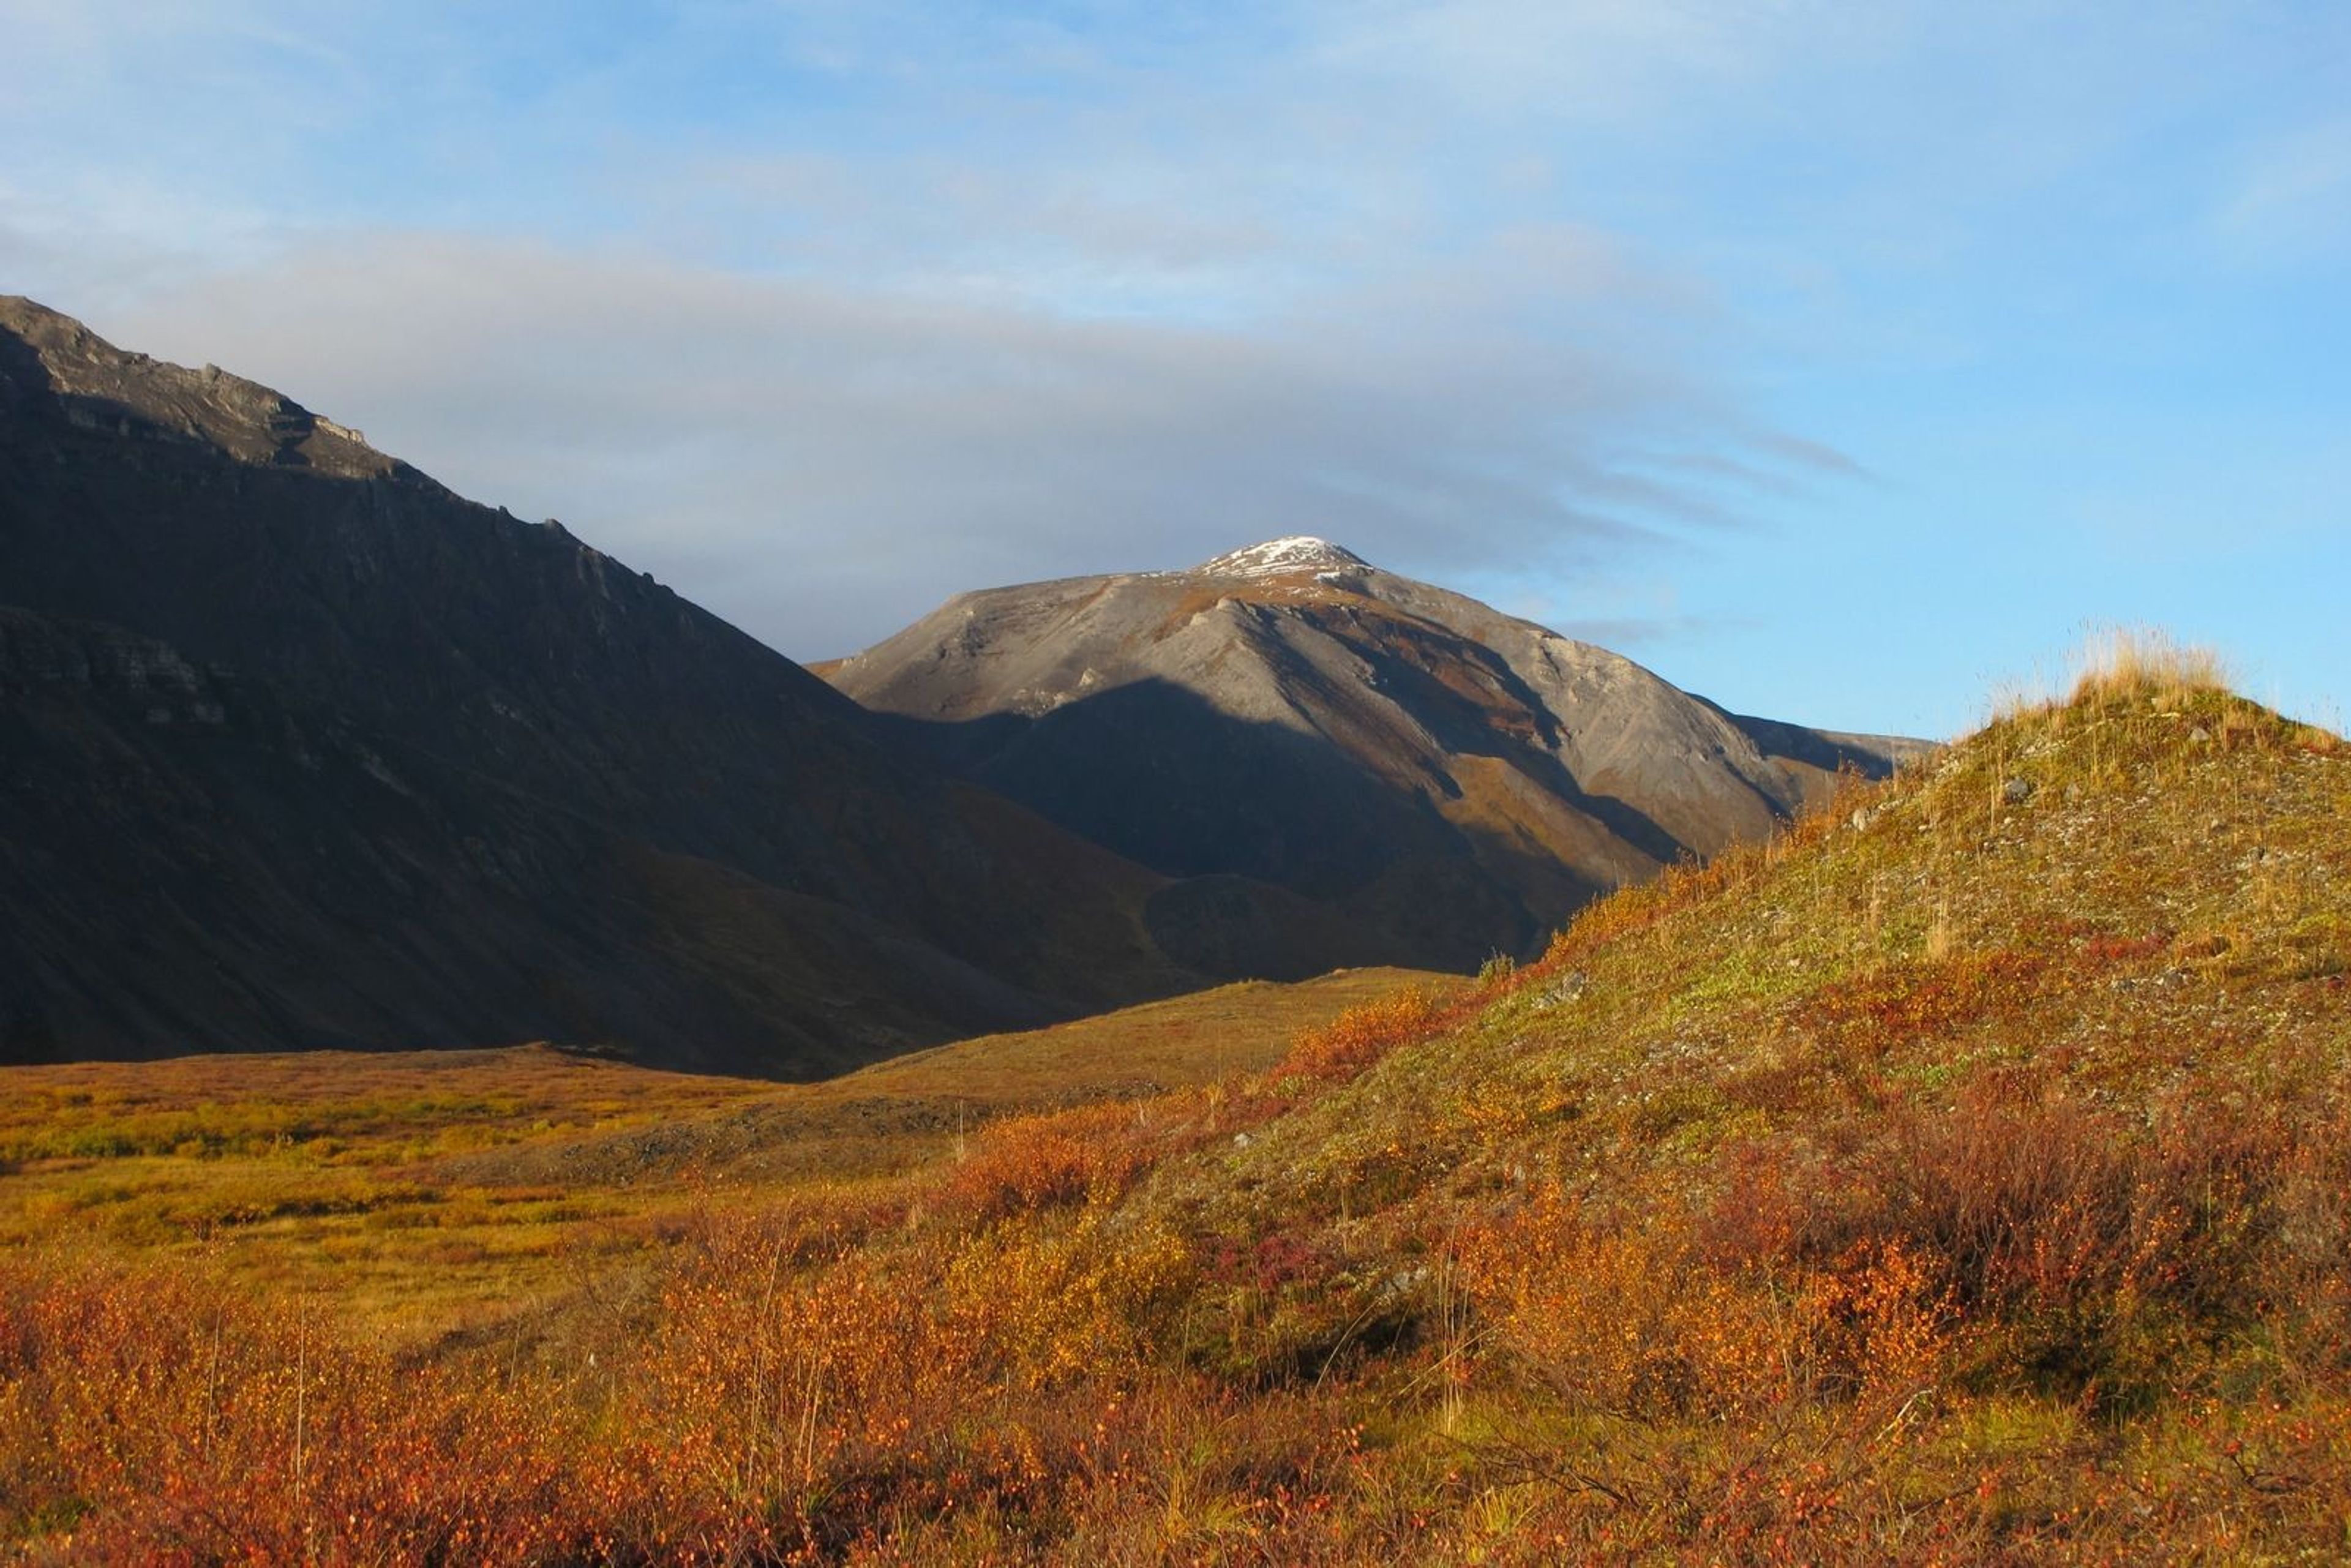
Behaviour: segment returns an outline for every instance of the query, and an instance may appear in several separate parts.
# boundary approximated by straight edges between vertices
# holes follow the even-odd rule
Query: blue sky
[[[959,588],[1085,571],[1180,566],[1268,535],[1306,531],[1615,647],[1731,706],[1834,726],[1952,734],[1975,720],[1995,686],[2055,674],[2088,627],[2147,622],[2221,648],[2251,692],[2339,727],[2351,687],[2351,12],[2338,4],[1874,4],[1598,0],[1008,5],[723,0],[676,5],[0,0],[0,285],[70,311],[124,345],[267,381],[478,498],[550,517],[799,658],[873,642]]]

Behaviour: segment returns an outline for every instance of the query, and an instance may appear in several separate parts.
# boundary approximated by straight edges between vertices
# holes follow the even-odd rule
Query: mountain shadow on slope
[[[1180,882],[1154,894],[1145,910],[1155,941],[1189,967],[1228,975],[1253,962],[1273,979],[1314,970],[1266,957],[1291,941],[1339,965],[1410,964],[1470,969],[1495,953],[1528,954],[1600,888],[1507,836],[1449,821],[1425,784],[1403,784],[1369,772],[1326,737],[1224,713],[1198,694],[1167,680],[1145,679],[1079,699],[1035,718],[1004,713],[962,723],[898,718],[900,732],[976,780],[1078,833]],[[1669,861],[1679,852],[1664,831],[1623,802],[1592,799],[1556,777],[1526,786],[1566,794]],[[1249,883],[1271,884],[1295,895],[1277,907]],[[1458,799],[1461,787],[1440,776],[1437,789]]]
[[[0,1026],[9,1055],[144,1055],[216,1048],[473,1045],[539,1038],[617,1044],[655,1060],[799,1075],[981,1030],[1021,1026],[1200,984],[1152,943],[1143,908],[1165,881],[895,746],[852,704],[788,660],[562,530],[471,503],[266,387],[128,354],[31,301],[0,298],[0,603],[14,607],[5,689],[11,786],[0,809]]]
[[[1496,952],[1523,955],[1596,894],[1761,834],[1828,792],[1839,769],[1880,775],[1920,745],[1733,716],[1619,657],[1440,589],[1384,572],[1327,541],[1293,538],[1250,548],[1188,570],[1072,579],[964,594],[880,645],[816,670],[869,707],[896,716],[934,756],[1070,829],[1170,876],[1240,875],[1277,883],[1402,945],[1401,962],[1464,969]]]

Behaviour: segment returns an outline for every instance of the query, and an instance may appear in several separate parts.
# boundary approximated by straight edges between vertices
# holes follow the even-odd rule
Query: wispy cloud
[[[2267,140],[2254,151],[2215,214],[2214,224],[2224,245],[2238,256],[2288,261],[2338,258],[2351,247],[2351,117],[2338,117]]]
[[[1756,469],[1790,466],[1705,384],[1547,329],[1570,285],[1498,262],[1474,296],[1399,285],[1237,331],[1182,323],[1078,318],[1010,305],[561,252],[544,246],[382,233],[155,295],[99,323],[141,346],[240,366],[347,420],[465,490],[532,512],[558,510],[583,535],[693,591],[751,630],[805,657],[863,643],[959,588],[1075,570],[1178,566],[1260,537],[1300,531],[1338,535],[1376,560],[1436,572],[1502,558],[1566,568],[1635,544],[1662,526],[1729,520],[1705,488],[1616,461],[1614,451],[1639,443],[1719,445]],[[1585,279],[1589,309],[1608,303],[1606,283]]]

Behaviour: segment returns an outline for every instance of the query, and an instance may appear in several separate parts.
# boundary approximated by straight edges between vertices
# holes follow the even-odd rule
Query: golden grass
[[[2093,629],[2066,659],[2067,674],[2061,682],[2052,682],[2047,674],[2008,682],[1998,689],[1990,706],[1992,724],[2011,723],[2059,709],[2134,702],[2175,709],[2192,695],[2227,692],[2232,676],[2226,660],[2212,647],[2186,643],[2166,630],[2155,627],[2116,625]]]
[[[1410,981],[1458,984],[1399,970],[1364,968],[1289,986],[1250,981],[1041,1030],[942,1045],[820,1083],[795,1084],[662,1071],[535,1045],[494,1051],[222,1056],[0,1069],[0,1248],[93,1252],[115,1257],[200,1255],[250,1285],[298,1289],[403,1342],[478,1331],[578,1288],[584,1275],[656,1254],[697,1218],[757,1204],[799,1187],[884,1180],[951,1155],[990,1121],[1023,1111],[1160,1092],[1270,1067],[1296,1034]]]
[[[2077,659],[2077,674],[2069,700],[2075,704],[2142,698],[2176,703],[2191,694],[2224,691],[2230,684],[2230,672],[2219,653],[2208,646],[2184,644],[2163,630],[2142,627],[2113,627],[2094,634]]]

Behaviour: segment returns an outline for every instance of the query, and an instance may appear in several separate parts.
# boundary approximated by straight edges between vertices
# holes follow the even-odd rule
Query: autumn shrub
[[[1461,1244],[1462,1274],[1497,1353],[1577,1411],[1633,1421],[1747,1420],[1797,1402],[1848,1399],[1868,1390],[1910,1391],[1933,1379],[1950,1349],[1951,1309],[1934,1261],[1898,1241],[1856,1243],[1823,1265],[1735,1267],[1708,1255],[1691,1211],[1667,1203],[1635,1225],[1590,1220],[1573,1198],[1548,1191],[1507,1218],[1471,1233]]]
[[[2280,1248],[2294,1140],[2284,1119],[2211,1101],[2167,1105],[2149,1125],[2046,1089],[2026,1074],[1983,1074],[1946,1109],[1897,1108],[1868,1167],[1879,1205],[1860,1222],[1867,1231],[1922,1249],[1939,1260],[1970,1320],[1998,1329],[1990,1372],[2038,1385],[2133,1401],[2194,1379],[2220,1339],[2253,1322],[2264,1311],[2270,1276],[2291,1261]]]
[[[2351,1399],[2351,1109],[2338,1100],[2322,1111],[2311,1110],[2296,1119],[2297,1132],[2278,1199],[2279,1217],[2276,1251],[2282,1255],[2264,1275],[2274,1310],[2267,1321],[2299,1377]]]
[[[1393,1049],[1432,1037],[1453,1012],[1435,993],[1418,987],[1401,989],[1388,997],[1349,1009],[1326,1025],[1302,1032],[1270,1076],[1275,1083],[1340,1081],[1356,1076]]]
[[[1192,1249],[1177,1233],[1156,1222],[1113,1225],[1101,1210],[1089,1209],[1066,1223],[1024,1220],[960,1246],[944,1270],[939,1287],[943,1309],[985,1347],[987,1375],[997,1382],[1029,1387],[1091,1382],[1105,1390],[1118,1388],[1152,1364],[1162,1343],[1174,1338],[1167,1319],[1198,1273]]]
[[[924,1251],[857,1249],[812,1267],[800,1267],[779,1243],[749,1230],[716,1237],[675,1262],[657,1315],[621,1386],[619,1416],[660,1458],[647,1478],[670,1548],[784,1552],[819,1541],[844,1515],[882,1507],[910,1493],[934,1496],[951,1472],[938,1447],[985,1383],[978,1328],[939,1308],[937,1260]]]
[[[1043,1201],[983,1228],[925,1227],[894,1239],[871,1235],[827,1254],[751,1222],[714,1229],[674,1262],[655,1317],[619,1383],[613,1421],[644,1444],[650,1512],[634,1537],[666,1552],[786,1557],[873,1549],[879,1523],[976,1509],[1024,1518],[1091,1470],[1061,1406],[1071,1389],[1092,1413],[1149,1378],[1165,1312],[1192,1277],[1190,1249],[1164,1227],[1112,1224],[1097,1207],[1068,1216]],[[1040,1145],[1029,1130],[997,1147],[1030,1152]],[[999,1175],[985,1191],[1001,1193],[1015,1177]]]
[[[73,1552],[90,1560],[152,1563],[555,1561],[587,1551],[599,1531],[572,1504],[566,1426],[538,1403],[493,1380],[406,1369],[334,1332],[332,1320],[298,1303],[253,1302],[180,1270],[43,1270],[18,1261],[0,1282],[0,1480],[12,1532],[71,1540]]]
[[[1090,1200],[1102,1201],[1116,1197],[1155,1156],[1155,1142],[1134,1105],[1123,1102],[1109,1102],[1052,1113],[1013,1117],[988,1125],[974,1139],[966,1157],[948,1174],[939,1203],[945,1212],[984,1219]]]

